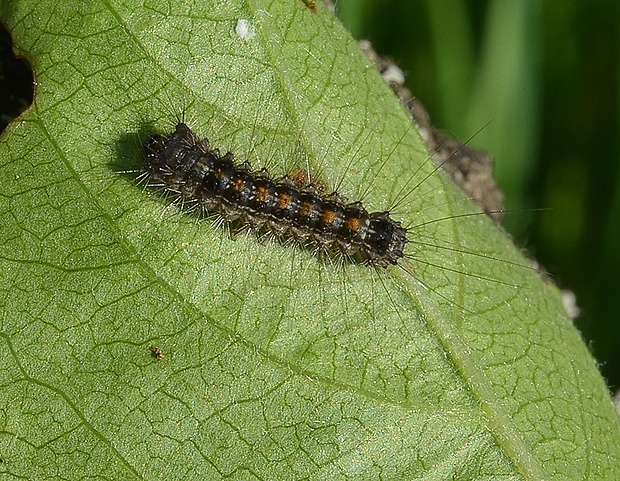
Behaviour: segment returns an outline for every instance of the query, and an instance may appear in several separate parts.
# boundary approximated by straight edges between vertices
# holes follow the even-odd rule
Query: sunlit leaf
[[[9,26],[18,48],[32,63],[37,84],[34,106],[5,132],[0,147],[0,270],[2,316],[0,334],[0,472],[9,477],[35,479],[221,479],[618,479],[620,428],[606,388],[585,345],[564,313],[556,289],[544,284],[499,229],[478,214],[435,169],[410,118],[351,38],[319,2],[315,13],[302,1],[86,2],[5,1],[0,2],[0,17]],[[370,211],[393,209],[392,215],[409,227],[410,243],[399,265],[380,270],[352,262],[324,262],[308,249],[247,234],[232,235],[223,224],[189,213],[121,173],[140,166],[139,149],[149,131],[169,132],[180,117],[215,146],[276,175],[307,168],[321,184],[364,202]]]

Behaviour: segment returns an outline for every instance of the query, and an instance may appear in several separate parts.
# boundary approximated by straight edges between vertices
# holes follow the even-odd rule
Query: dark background
[[[461,140],[474,136],[470,145],[490,151],[496,160],[496,177],[506,196],[508,215],[504,224],[519,245],[536,257],[561,287],[575,291],[582,314],[575,321],[600,365],[611,389],[620,388],[620,297],[617,284],[620,271],[620,191],[619,186],[620,114],[620,3],[616,0],[592,0],[585,2],[562,0],[338,0],[339,16],[355,37],[369,39],[378,53],[392,58],[407,73],[407,86],[426,106],[435,125]],[[13,59],[8,34],[2,32],[0,44],[0,130],[32,101],[32,77],[26,64]]]

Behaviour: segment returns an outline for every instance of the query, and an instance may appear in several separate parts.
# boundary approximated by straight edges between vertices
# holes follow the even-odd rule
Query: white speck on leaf
[[[244,41],[248,41],[252,39],[255,35],[255,31],[253,27],[247,19],[238,19],[235,29],[236,34]]]

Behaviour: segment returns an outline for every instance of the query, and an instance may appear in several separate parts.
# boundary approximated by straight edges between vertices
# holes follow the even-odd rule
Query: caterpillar
[[[168,135],[151,135],[142,148],[145,172],[151,185],[159,187],[189,203],[195,203],[208,213],[217,213],[227,220],[260,231],[268,231],[279,237],[291,238],[301,244],[312,246],[320,255],[336,252],[374,266],[386,267],[402,258],[407,238],[407,229],[391,218],[389,211],[369,212],[360,201],[350,202],[336,191],[325,195],[315,184],[287,175],[273,179],[267,169],[253,170],[249,162],[237,163],[231,151],[222,156],[218,150],[211,147],[207,138],[201,140],[184,122],[179,122],[174,132]]]

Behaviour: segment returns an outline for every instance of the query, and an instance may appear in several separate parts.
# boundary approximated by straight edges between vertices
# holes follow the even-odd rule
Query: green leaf
[[[620,424],[596,365],[563,309],[556,289],[543,283],[500,230],[478,214],[433,167],[408,116],[353,41],[321,3],[314,14],[301,0],[208,2],[59,2],[2,0],[0,17],[10,28],[18,48],[32,63],[37,84],[34,106],[5,132],[0,147],[0,304],[0,471],[5,479],[219,479],[619,479]],[[139,166],[139,146],[148,131],[169,131],[180,116],[216,146],[275,174],[302,168],[352,199],[362,198],[371,211],[396,206],[391,214],[411,227],[406,259],[384,271],[352,263],[325,263],[305,249],[243,234],[232,236],[216,222],[196,218],[118,172]],[[150,355],[151,345],[163,350],[163,360]]]

